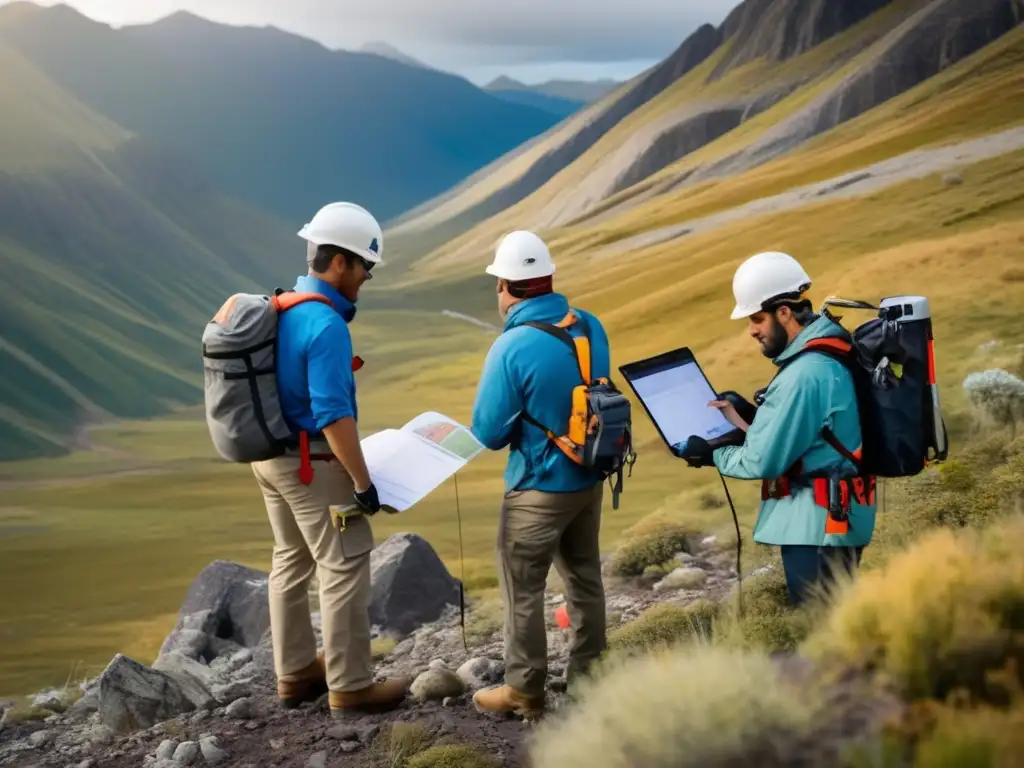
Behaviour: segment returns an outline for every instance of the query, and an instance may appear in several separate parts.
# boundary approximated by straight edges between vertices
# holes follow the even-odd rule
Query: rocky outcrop
[[[268,596],[268,575],[264,572],[226,561],[215,561],[201,571],[189,588],[174,628],[161,647],[160,654],[176,651],[190,658],[209,662],[223,653],[256,646],[270,627]]]
[[[448,606],[459,606],[461,585],[450,574],[432,547],[422,537],[409,533],[401,533],[390,537],[371,552],[372,595],[369,610],[371,623],[383,634],[402,636],[424,624],[437,620]]]
[[[129,732],[148,728],[159,722],[168,720],[181,713],[194,709],[194,705],[171,677],[118,653],[100,676],[98,709],[100,722],[116,732]]]
[[[893,29],[875,45],[864,63],[797,113],[774,126],[748,148],[699,169],[684,180],[685,184],[745,171],[788,152],[814,137],[860,115],[923,82],[1005,34],[1024,21],[1024,0],[934,0]]]
[[[167,649],[151,667],[119,654],[96,681],[89,682],[83,702],[36,722],[0,729],[0,763],[12,768],[81,766],[91,768],[178,768],[183,765],[268,766],[344,765],[353,768],[378,768],[376,739],[392,722],[421,724],[433,739],[475,744],[484,751],[502,756],[501,765],[525,768],[527,745],[521,723],[483,718],[473,710],[470,693],[502,681],[504,673],[502,627],[476,633],[469,651],[463,645],[458,608],[446,602],[435,621],[416,623],[439,610],[436,603],[417,618],[410,616],[410,604],[437,590],[450,599],[454,582],[427,541],[402,533],[379,544],[374,562],[374,579],[382,588],[384,609],[411,630],[377,665],[376,674],[407,676],[415,680],[406,703],[397,711],[353,717],[343,723],[332,723],[325,699],[287,712],[277,703],[270,636],[264,632],[254,648],[239,647],[246,637],[244,630],[210,660]],[[685,556],[687,575],[620,580],[609,577],[606,583],[610,629],[659,602],[688,603],[697,598],[718,599],[733,585],[732,553],[720,550],[712,539],[702,541],[696,555]],[[244,585],[259,590],[260,574],[231,563],[218,562],[205,569],[190,587],[181,611],[183,619],[201,612],[240,617],[234,610],[246,605]],[[556,628],[553,611],[565,602],[563,595],[551,591],[545,601],[549,638],[549,701],[555,711],[566,701],[564,673],[572,640],[570,631]],[[313,614],[313,625],[319,636],[319,614]]]
[[[710,78],[714,81],[730,70],[764,57],[777,61],[783,61],[806,52],[828,39],[848,29],[873,13],[890,4],[894,0],[746,0],[732,11],[722,25],[722,38],[729,43],[728,53],[716,67]]]

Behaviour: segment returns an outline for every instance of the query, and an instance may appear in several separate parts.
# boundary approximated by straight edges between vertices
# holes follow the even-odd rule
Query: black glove
[[[364,492],[354,492],[354,498],[357,504],[369,515],[374,515],[380,508],[380,503],[377,490],[372,482]]]
[[[685,460],[692,467],[713,466],[713,449],[704,438],[695,435],[682,442],[672,446],[672,453],[676,456]]]
[[[754,418],[756,414],[757,407],[748,401],[736,392],[731,390],[719,394],[717,398],[728,402],[734,407],[737,413],[748,425],[753,423]]]

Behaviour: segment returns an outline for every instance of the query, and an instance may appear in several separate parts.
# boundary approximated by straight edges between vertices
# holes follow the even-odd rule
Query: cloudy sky
[[[63,0],[92,18],[114,25],[152,21],[182,9],[218,22],[248,25],[271,25],[318,40],[329,47],[355,49],[370,41],[385,41],[429,65],[459,73],[480,84],[504,73],[531,83],[554,77],[592,79],[605,76],[624,80],[663,58],[702,23],[719,24],[739,0]],[[53,5],[55,0],[36,0],[40,4]]]

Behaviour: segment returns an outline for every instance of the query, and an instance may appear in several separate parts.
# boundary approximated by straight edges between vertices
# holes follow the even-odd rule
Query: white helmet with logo
[[[383,265],[383,232],[377,220],[365,209],[358,205],[348,202],[335,202],[322,207],[307,224],[298,232],[299,236],[316,246],[328,244],[349,250],[370,262]]]
[[[734,275],[732,287],[736,304],[730,319],[745,318],[762,311],[764,303],[770,300],[786,296],[795,298],[809,289],[812,281],[800,264],[791,256],[782,252],[762,252],[750,257],[738,267]]]
[[[484,270],[489,274],[498,278],[513,281],[528,280],[552,275],[556,271],[548,248],[542,239],[532,232],[519,230],[506,234],[497,247],[493,262]]]

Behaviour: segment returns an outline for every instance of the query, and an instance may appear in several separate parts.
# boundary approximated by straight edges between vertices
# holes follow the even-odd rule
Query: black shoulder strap
[[[783,363],[776,375],[777,377],[782,369],[802,354],[816,352],[836,360],[849,369],[851,365],[849,356],[829,347],[817,347],[813,346],[803,348],[794,354]],[[821,431],[822,438],[835,450],[851,462],[859,469],[862,464],[838,439],[831,429],[824,427]]]
[[[575,355],[576,348],[571,336],[565,329],[549,323],[545,323],[537,321],[528,321],[523,324],[543,331],[567,344]]]

